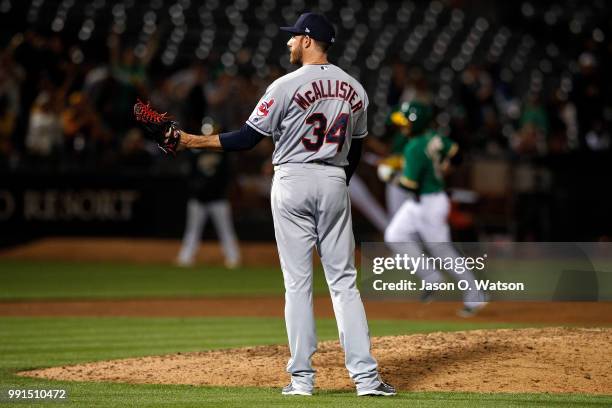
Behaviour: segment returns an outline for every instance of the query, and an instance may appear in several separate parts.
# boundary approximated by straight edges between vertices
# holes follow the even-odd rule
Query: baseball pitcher
[[[335,41],[335,29],[324,16],[316,13],[304,13],[293,26],[280,28],[292,35],[288,43],[291,63],[301,65],[299,69],[276,80],[268,88],[243,127],[238,131],[207,136],[187,134],[165,116],[153,123],[165,122],[163,135],[159,137],[160,147],[171,153],[179,147],[229,151],[250,149],[265,137],[271,137],[275,147],[272,159],[275,170],[271,195],[271,204],[276,238],[285,287],[285,318],[291,356],[287,366],[292,381],[281,391],[285,395],[312,395],[316,372],[311,365],[311,358],[317,347],[312,292],[312,252],[315,247],[320,256],[331,295],[339,332],[340,342],[345,352],[345,364],[356,386],[358,395],[395,395],[395,389],[381,380],[375,360],[370,353],[370,341],[365,312],[356,283],[356,270],[354,264],[354,240],[347,184],[360,159],[363,138],[367,135],[367,116],[368,98],[362,86],[353,78],[327,60],[327,50]],[[141,107],[134,112],[148,119],[148,110]]]

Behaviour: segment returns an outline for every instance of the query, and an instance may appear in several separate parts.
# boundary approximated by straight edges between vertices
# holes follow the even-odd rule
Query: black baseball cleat
[[[300,390],[302,389],[297,388],[292,384],[294,383],[289,383],[288,385],[282,388],[282,395],[295,395],[310,396],[312,395],[312,391]]]
[[[358,396],[393,396],[397,394],[396,389],[392,386],[382,381],[381,381],[380,385],[376,389],[362,390],[358,390],[357,393]]]

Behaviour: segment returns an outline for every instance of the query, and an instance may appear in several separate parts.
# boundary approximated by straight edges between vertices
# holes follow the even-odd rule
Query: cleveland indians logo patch
[[[273,98],[268,101],[263,101],[258,108],[257,113],[257,115],[261,116],[265,116],[264,117],[268,115],[270,111],[270,109],[274,103],[274,99]]]

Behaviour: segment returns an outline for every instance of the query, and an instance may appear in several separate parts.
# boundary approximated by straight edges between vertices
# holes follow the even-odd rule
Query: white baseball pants
[[[420,203],[410,199],[405,201],[391,221],[385,232],[385,243],[411,243],[410,247],[414,253],[409,255],[419,257],[424,251],[419,243],[423,242],[430,256],[444,258],[449,257],[454,258],[461,257],[451,242],[450,229],[447,221],[450,210],[450,202],[445,192],[425,194],[420,197]],[[445,278],[439,270],[419,268],[416,272],[420,279],[430,283],[443,282]],[[475,289],[463,291],[464,304],[469,307],[474,307],[484,300],[483,294]],[[469,282],[471,288],[475,288],[473,271],[467,270],[461,274],[457,273],[450,274],[456,280],[465,280]],[[406,246],[391,246],[395,251],[405,252]]]
[[[320,255],[331,296],[338,327],[340,343],[345,352],[345,364],[358,390],[376,388],[380,383],[375,359],[371,356],[369,332],[365,312],[356,283],[357,273],[354,264],[354,241],[350,208],[350,201],[343,168],[318,164],[284,164],[275,168],[271,197],[271,203],[276,238],[285,287],[285,319],[291,355],[287,367],[295,386],[303,390],[313,390],[315,371],[310,363],[317,346],[312,294],[313,268],[312,252],[315,247]]]
[[[177,261],[183,265],[189,265],[193,263],[200,243],[203,229],[206,223],[207,217],[210,215],[222,245],[227,266],[234,266],[240,263],[240,254],[235,231],[234,230],[231,215],[231,209],[228,200],[220,200],[204,203],[192,198],[187,201],[187,213],[186,226],[183,237],[181,250],[180,250]]]

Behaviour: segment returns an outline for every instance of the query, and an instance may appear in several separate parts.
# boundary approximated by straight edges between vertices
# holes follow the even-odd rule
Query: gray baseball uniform
[[[356,270],[354,264],[354,242],[349,197],[344,169],[352,138],[359,138],[367,136],[366,126],[368,99],[363,87],[341,69],[331,64],[306,65],[272,83],[246,123],[261,133],[272,137],[275,145],[273,160],[275,167],[271,198],[275,232],[286,291],[285,317],[291,356],[287,368],[295,385],[302,390],[313,390],[315,373],[310,360],[317,346],[312,300],[312,249],[316,248],[321,258],[331,295],[339,332],[340,342],[345,352],[346,366],[358,389],[373,389],[380,385],[376,362],[370,353],[370,340],[364,308],[356,284]]]

